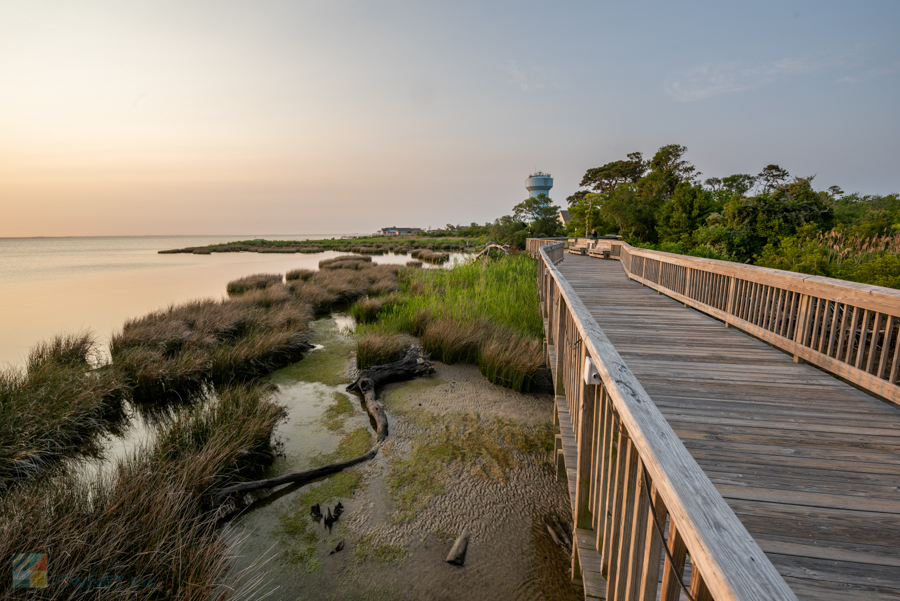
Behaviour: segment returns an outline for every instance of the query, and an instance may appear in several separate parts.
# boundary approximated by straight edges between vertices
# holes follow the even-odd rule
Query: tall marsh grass
[[[283,277],[279,274],[253,274],[255,275],[246,276],[232,281],[227,284],[226,290],[229,295],[237,295],[251,290],[264,289],[274,284],[281,283]]]
[[[248,381],[300,360],[309,347],[307,338],[310,323],[315,315],[327,314],[336,306],[347,306],[361,298],[387,295],[400,289],[399,274],[403,267],[396,265],[375,265],[369,257],[350,256],[322,261],[320,271],[295,270],[287,283],[281,283],[281,276],[260,274],[230,282],[228,299],[195,301],[167,308],[127,322],[122,331],[112,338],[110,349],[114,364],[127,377],[136,401],[174,401],[186,399],[200,392],[207,383],[220,384]],[[385,301],[369,301],[371,311],[376,303],[385,307]]]
[[[92,454],[98,452],[96,434],[115,429],[128,388],[118,372],[97,364],[98,348],[95,340],[89,333],[60,335],[47,342],[38,343],[29,354],[25,371],[10,368],[0,371],[0,493],[16,483],[39,474],[63,457],[76,453]]]
[[[477,364],[480,370],[491,382],[521,391],[533,390],[536,373],[543,363],[542,337],[543,329],[536,292],[536,263],[522,254],[485,262],[475,262],[457,265],[450,269],[408,269],[403,272],[404,290],[398,303],[381,311],[376,324],[361,328],[359,345],[370,334],[405,333],[420,337],[424,348],[434,359],[447,363],[465,362]]]
[[[260,386],[239,386],[222,390],[218,396],[181,413],[172,421],[159,427],[155,441],[123,458],[92,482],[69,473],[30,483],[0,497],[0,557],[23,551],[49,554],[52,586],[41,591],[41,598],[58,599],[82,598],[111,599],[127,598],[206,599],[230,596],[228,544],[217,535],[215,507],[209,495],[214,488],[259,473],[261,457],[271,456],[270,436],[283,410],[272,401],[268,390]],[[0,571],[0,590],[11,590],[11,570]]]
[[[184,400],[200,391],[206,383],[222,384],[252,379],[301,359],[304,351],[308,350],[307,334],[312,315],[309,305],[288,291],[284,285],[278,284],[264,289],[256,289],[224,301],[207,300],[185,303],[126,322],[123,330],[112,338],[110,349],[114,364],[129,378],[135,400],[143,402],[158,400]]]

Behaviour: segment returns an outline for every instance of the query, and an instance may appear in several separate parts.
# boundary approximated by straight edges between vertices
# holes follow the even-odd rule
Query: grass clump
[[[448,253],[440,252],[435,252],[430,249],[418,249],[420,250],[415,250],[410,253],[412,257],[428,263],[437,264],[442,264],[449,260],[450,256]]]
[[[152,313],[140,318],[127,321],[122,331],[111,338],[110,349],[114,365],[128,377],[136,401],[183,400],[201,391],[206,383],[221,384],[250,380],[299,360],[310,347],[307,342],[307,333],[312,316],[311,308],[280,283],[265,289],[256,289],[224,301],[194,301]]]
[[[434,358],[445,363],[465,362],[477,364],[481,372],[493,383],[526,392],[534,388],[536,375],[543,363],[542,335],[543,329],[536,291],[536,263],[522,254],[489,261],[455,265],[452,269],[408,269],[401,274],[406,287],[397,303],[380,311],[376,323],[359,331],[358,357],[367,356],[377,339],[373,336],[403,333],[421,337],[424,350]]]
[[[319,262],[319,266],[320,270],[327,269],[347,269],[358,270],[366,267],[372,263],[372,256],[339,256],[330,259],[326,259]]]
[[[274,284],[281,283],[282,279],[281,274],[254,274],[234,280],[228,283],[226,290],[229,295],[239,295],[251,290],[264,289]]]
[[[375,331],[364,335],[357,342],[356,366],[361,370],[374,366],[388,363],[399,360],[404,356],[411,341],[409,337],[404,335],[384,333]]]
[[[407,558],[410,554],[404,547],[397,545],[393,545],[377,541],[374,533],[368,533],[355,542],[353,554],[358,564],[364,561],[373,560],[383,565],[387,565],[399,562]]]
[[[303,269],[296,269],[288,271],[285,275],[285,281],[293,281],[297,280],[302,281],[307,281],[315,274],[315,270]]]
[[[350,310],[350,314],[355,318],[357,322],[365,324],[374,322],[382,310],[397,303],[397,296],[379,297],[371,297],[367,296],[357,301]]]
[[[257,453],[267,452],[271,433],[282,412],[272,401],[268,390],[258,386],[231,387],[158,428],[156,441],[121,459],[91,482],[70,473],[30,483],[0,496],[0,552],[5,558],[23,550],[50,554],[53,576],[73,579],[56,582],[41,597],[66,599],[81,595],[112,597],[146,596],[160,598],[208,599],[225,595],[230,590],[228,544],[218,536],[215,511],[208,495],[213,488],[254,474],[258,471]],[[105,588],[85,587],[84,580],[107,575],[122,579]],[[12,573],[7,570],[0,572],[0,590],[10,590]]]
[[[98,452],[96,437],[98,433],[115,430],[121,416],[122,400],[129,390],[120,373],[105,365],[93,370],[99,356],[96,341],[88,332],[74,335],[59,335],[49,341],[37,344],[31,351],[24,371],[11,368],[0,370],[0,492],[21,481],[36,476],[65,456],[74,453],[93,454]]]

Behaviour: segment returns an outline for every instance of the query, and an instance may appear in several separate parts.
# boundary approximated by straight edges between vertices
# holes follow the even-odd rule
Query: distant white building
[[[558,218],[564,228],[566,227],[571,218],[567,209],[562,209],[559,211]]]
[[[376,232],[376,235],[389,236],[395,236],[415,234],[423,232],[421,228],[410,228],[390,227],[386,227]]]

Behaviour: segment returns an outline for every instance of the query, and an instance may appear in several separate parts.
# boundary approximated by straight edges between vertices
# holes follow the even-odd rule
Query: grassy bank
[[[292,271],[286,284],[280,274],[258,274],[230,282],[227,287],[229,298],[221,301],[209,300],[185,303],[126,322],[122,332],[112,338],[110,349],[114,364],[126,377],[133,390],[134,399],[140,402],[184,400],[200,391],[205,384],[224,384],[251,380],[300,360],[308,349],[308,328],[314,316],[329,313],[335,306],[344,306],[362,297],[388,294],[400,288],[398,274],[401,266],[372,264],[370,257],[341,257],[321,262],[318,272]]]
[[[49,553],[51,585],[42,591],[41,598],[161,598],[206,599],[228,593],[240,575],[228,574],[227,543],[216,536],[216,516],[209,492],[236,479],[254,476],[272,455],[270,436],[283,411],[271,399],[270,390],[259,385],[230,387],[185,411],[158,429],[155,442],[130,454],[93,482],[68,474],[29,483],[0,497],[0,556],[9,557],[18,552]],[[11,590],[11,570],[0,571],[0,590]]]
[[[286,253],[314,253],[328,251],[350,252],[368,255],[379,255],[391,252],[407,254],[419,249],[427,249],[435,251],[460,251],[474,244],[483,243],[481,239],[446,237],[441,238],[405,236],[399,237],[377,236],[368,236],[349,239],[339,238],[299,241],[257,240],[238,241],[199,247],[188,247],[179,249],[161,250],[160,254],[190,253],[195,254],[205,254],[229,252]]]
[[[10,368],[0,372],[0,494],[15,483],[38,475],[57,463],[60,458],[78,453],[92,454],[97,452],[96,434],[114,429],[121,414],[122,399],[128,392],[128,387],[117,371],[98,365],[98,346],[91,335],[84,333],[75,335],[63,335],[37,345],[31,351],[24,371]]]
[[[397,338],[401,333],[420,337],[425,350],[435,359],[447,363],[463,362],[477,364],[482,372],[491,382],[521,391],[531,390],[535,382],[535,374],[542,364],[542,326],[536,293],[536,263],[522,254],[496,260],[458,265],[446,270],[430,270],[412,269],[404,273],[404,289],[392,303],[380,308],[371,324],[359,328],[358,367],[363,368],[399,354]]]

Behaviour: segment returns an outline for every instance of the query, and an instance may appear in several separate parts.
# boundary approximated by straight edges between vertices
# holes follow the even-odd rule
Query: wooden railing
[[[895,403],[900,403],[900,291],[892,289],[827,278],[708,259],[704,259],[636,248],[619,241],[611,241],[612,256],[618,256],[629,277],[794,355],[795,361],[804,360]]]
[[[538,247],[540,265],[538,284],[557,393],[564,396],[578,449],[573,512],[577,537],[587,532],[600,556],[600,570],[607,583],[606,599],[627,600],[679,599],[687,556],[690,560],[690,574],[686,586],[694,600],[717,600],[768,601],[797,599],[676,435],[557,267],[554,255],[563,251],[563,243]],[[580,550],[574,549],[577,570]]]
[[[539,248],[549,245],[554,245],[562,241],[566,241],[568,238],[528,238],[526,241],[526,251],[531,254],[531,256],[537,257]]]

